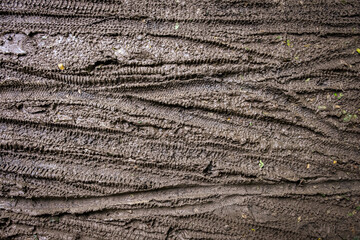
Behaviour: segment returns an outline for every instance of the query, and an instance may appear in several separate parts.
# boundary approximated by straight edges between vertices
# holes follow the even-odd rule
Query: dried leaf
[[[59,65],[58,63],[58,67],[60,70],[64,70],[65,68],[63,64],[61,62]]]

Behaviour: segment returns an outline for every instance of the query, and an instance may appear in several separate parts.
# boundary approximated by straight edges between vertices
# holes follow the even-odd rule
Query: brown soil
[[[284,239],[360,239],[360,54],[356,51],[360,46],[360,9],[358,0],[281,0],[203,1],[181,0],[148,1],[92,0],[2,0],[0,7],[0,238],[7,239]]]

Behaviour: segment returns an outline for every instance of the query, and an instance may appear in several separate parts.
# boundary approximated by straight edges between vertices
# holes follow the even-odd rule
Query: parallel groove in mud
[[[35,236],[51,239],[319,239],[356,239],[360,234],[360,137],[359,118],[354,117],[360,114],[360,56],[355,49],[360,47],[360,9],[356,0],[286,1],[282,0],[212,1],[116,1],[95,0],[83,1],[9,0],[0,2],[0,238],[23,239]],[[65,66],[64,71],[58,68],[59,62]]]

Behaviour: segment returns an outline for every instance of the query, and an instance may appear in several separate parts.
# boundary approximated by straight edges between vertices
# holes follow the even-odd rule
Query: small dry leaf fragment
[[[246,214],[242,214],[242,218],[246,219],[247,217],[247,215]]]
[[[311,168],[310,167],[310,164],[307,164],[307,169]]]
[[[58,67],[60,70],[64,70],[65,68],[63,64],[61,62],[59,65],[58,63]]]
[[[297,218],[298,222],[302,221],[301,220],[301,216],[300,216]]]

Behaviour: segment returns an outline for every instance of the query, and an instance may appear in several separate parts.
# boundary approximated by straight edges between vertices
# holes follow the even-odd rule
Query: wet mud
[[[194,1],[176,0],[172,1],[62,0],[3,0],[0,4],[0,239],[352,239],[360,239],[360,48],[360,9],[358,0],[296,0]]]

